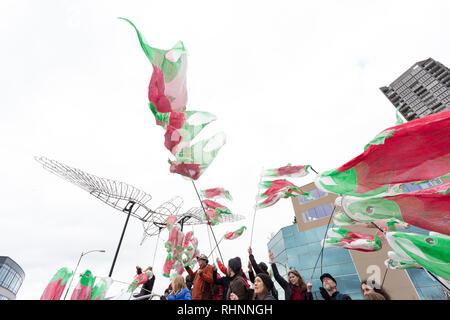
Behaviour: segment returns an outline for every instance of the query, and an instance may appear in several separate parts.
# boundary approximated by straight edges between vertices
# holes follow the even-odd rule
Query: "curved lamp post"
[[[74,276],[75,278],[76,272],[76,271],[78,267],[83,256],[87,255],[88,253],[95,252],[100,252],[104,253],[107,251],[103,250],[92,250],[84,253],[82,252],[79,259],[70,283],[65,294],[64,299],[65,300],[72,283]]]

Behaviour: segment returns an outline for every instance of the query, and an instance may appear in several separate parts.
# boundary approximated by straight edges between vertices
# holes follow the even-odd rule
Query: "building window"
[[[2,266],[0,266],[0,283],[2,283],[8,272],[7,267],[6,269],[6,265]]]
[[[320,206],[306,210],[306,211],[302,212],[302,215],[305,223],[313,221],[322,218],[326,217],[331,215],[333,211],[333,207],[331,203],[327,203]]]
[[[314,200],[315,200],[319,199],[328,195],[328,193],[322,191],[316,188],[308,192]],[[298,197],[298,200],[300,204],[307,203],[305,202],[313,201],[308,199],[303,199],[306,197]]]
[[[363,299],[360,288],[360,281],[350,253],[347,249],[339,248],[326,248],[323,252],[323,259],[317,260],[321,251],[321,241],[328,226],[324,225],[310,230],[299,232],[296,226],[290,226],[282,229],[283,239],[276,244],[280,244],[280,248],[273,248],[273,243],[269,242],[268,247],[272,249],[276,249],[281,252],[276,259],[278,271],[286,277],[285,273],[292,267],[298,270],[304,279],[307,281],[312,278],[313,288],[313,294],[317,300],[322,300],[319,289],[322,285],[319,278],[321,274],[326,272],[332,274],[339,283],[338,290],[342,292],[350,295],[352,299]],[[280,296],[285,292],[276,284]],[[318,261],[317,265],[314,264]]]
[[[5,264],[4,264],[0,266],[0,287],[2,287],[16,294],[21,285],[23,280],[17,272],[9,266]]]
[[[407,191],[408,192],[413,192],[421,190],[426,189],[439,185],[443,183],[441,179],[437,178],[428,181],[421,184],[411,184],[409,183],[404,185],[404,187]]]

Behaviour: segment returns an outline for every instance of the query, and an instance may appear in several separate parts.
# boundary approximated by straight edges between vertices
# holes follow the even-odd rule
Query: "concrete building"
[[[310,201],[298,198],[292,198],[293,205],[297,223],[280,229],[268,243],[268,247],[274,254],[274,259],[281,275],[286,279],[288,270],[292,267],[298,270],[307,283],[312,277],[314,299],[322,299],[318,288],[322,285],[319,278],[322,273],[330,273],[336,279],[338,291],[349,295],[353,299],[364,299],[359,285],[362,280],[374,280],[379,284],[383,283],[383,287],[393,300],[448,299],[439,283],[431,278],[425,271],[419,269],[399,270],[387,269],[383,262],[387,259],[387,251],[392,250],[388,244],[383,245],[381,250],[374,252],[362,252],[333,247],[324,249],[322,258],[318,260],[321,249],[321,241],[325,235],[328,223],[333,227],[333,222],[330,218],[337,195],[333,194],[328,194],[318,189],[312,183],[301,187],[302,190],[311,194],[315,200]],[[440,180],[417,186],[407,185],[408,191],[414,191],[442,183]],[[374,235],[378,230],[374,228],[348,227],[353,231]],[[419,233],[427,233],[428,231],[412,227],[404,231]],[[284,298],[284,292],[276,282],[280,296],[280,300]]]
[[[17,293],[21,286],[23,282],[25,275],[23,270],[15,261],[8,257],[4,256],[0,256],[0,300],[15,300]]]
[[[430,58],[416,63],[388,86],[381,87],[380,89],[391,102],[399,111],[407,121],[417,119],[431,114],[450,109],[450,70],[444,65]]]

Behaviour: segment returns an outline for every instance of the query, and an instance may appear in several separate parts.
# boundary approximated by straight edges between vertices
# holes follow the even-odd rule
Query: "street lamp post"
[[[65,300],[72,283],[74,278],[76,274],[76,271],[78,267],[83,256],[89,254],[87,253],[96,252],[100,252],[104,253],[106,251],[104,250],[92,250],[85,253],[82,252],[79,259],[70,283],[65,294],[64,299]]]

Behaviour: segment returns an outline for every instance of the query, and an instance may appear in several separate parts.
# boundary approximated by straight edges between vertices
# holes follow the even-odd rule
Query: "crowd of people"
[[[195,272],[189,267],[184,267],[187,272],[186,278],[180,275],[175,276],[161,298],[161,300],[278,300],[278,292],[270,274],[268,266],[263,262],[257,263],[250,246],[248,250],[249,256],[247,275],[243,270],[240,257],[230,258],[226,267],[218,257],[216,263],[210,264],[207,256],[203,254],[197,257],[198,268]],[[298,270],[292,268],[287,272],[287,280],[280,275],[275,262],[273,253],[269,251],[269,256],[273,278],[284,291],[284,300],[314,300],[311,279],[307,284]],[[320,294],[324,300],[351,300],[350,296],[337,290],[337,280],[330,273],[323,273],[320,278],[322,285],[319,289]],[[389,295],[381,289],[377,289],[367,280],[361,282],[361,291],[365,300],[390,300]],[[143,286],[138,296],[151,293],[155,279],[154,274]],[[139,267],[138,271],[143,272]],[[222,274],[218,273],[218,268]]]

